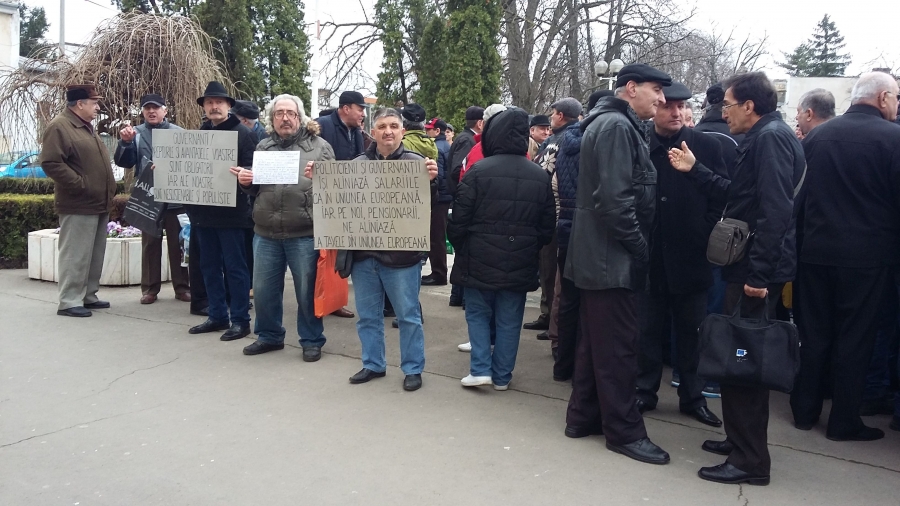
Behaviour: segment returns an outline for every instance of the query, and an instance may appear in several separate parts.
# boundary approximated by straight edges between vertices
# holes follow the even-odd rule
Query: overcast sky
[[[696,6],[696,13],[690,24],[698,28],[708,28],[715,25],[718,31],[729,31],[734,27],[736,36],[742,40],[747,34],[757,38],[768,34],[770,57],[768,66],[773,78],[784,75],[774,66],[774,61],[782,61],[782,52],[790,52],[812,34],[816,24],[825,13],[829,14],[846,40],[846,50],[853,59],[847,73],[851,75],[870,70],[872,60],[877,60],[876,65],[897,69],[900,65],[900,47],[892,32],[896,4],[880,0],[853,2],[839,0],[680,0],[686,11]],[[66,41],[73,43],[83,43],[100,22],[115,15],[118,11],[106,0],[66,0]],[[340,21],[340,16],[353,13],[354,19],[358,17],[360,1],[370,10],[375,0],[327,0],[319,3],[320,19],[334,18]],[[60,2],[56,0],[23,0],[30,6],[44,6],[51,27],[47,37],[58,42]],[[316,0],[305,0],[307,22],[313,21]],[[369,59],[377,66],[378,59]]]

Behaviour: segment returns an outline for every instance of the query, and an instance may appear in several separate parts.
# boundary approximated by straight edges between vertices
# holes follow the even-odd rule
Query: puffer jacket
[[[298,169],[299,175],[298,184],[253,185],[241,188],[247,193],[256,197],[253,209],[254,233],[263,237],[278,240],[314,236],[313,213],[312,180],[304,177],[303,172],[308,161],[327,161],[336,159],[332,147],[318,135],[320,129],[317,122],[308,120],[305,126],[293,138],[281,139],[274,135],[266,138],[257,145],[256,151],[300,151],[300,158]]]
[[[580,124],[576,123],[569,126],[560,138],[556,157],[555,172],[559,211],[557,227],[558,244],[560,249],[568,247],[572,224],[576,206],[576,194],[582,135]]]
[[[586,290],[600,290],[623,288],[635,291],[647,289],[650,254],[649,236],[655,212],[657,172],[651,162],[643,125],[627,101],[614,97],[603,97],[581,125],[583,135],[580,154],[580,168],[577,182],[576,203],[564,276],[573,281],[578,288]]]
[[[434,139],[428,137],[424,131],[420,130],[408,130],[404,133],[402,141],[404,148],[408,151],[420,154],[424,157],[437,160],[438,152]]]
[[[527,113],[520,109],[511,109],[500,113],[489,120],[482,139],[485,158],[474,165],[458,185],[451,219],[448,225],[448,237],[457,251],[451,275],[451,283],[484,290],[532,291],[539,287],[538,275],[539,249],[551,241],[555,224],[555,205],[550,186],[550,175],[539,166],[526,158],[529,134]]]

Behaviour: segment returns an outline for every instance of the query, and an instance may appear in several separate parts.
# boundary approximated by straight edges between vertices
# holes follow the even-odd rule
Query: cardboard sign
[[[431,202],[430,183],[424,160],[412,160],[370,161],[354,161],[316,162],[313,172],[313,197],[315,249],[324,249],[428,251],[430,247],[430,224]]]
[[[237,165],[237,152],[238,136],[236,131],[197,130],[166,130],[153,130],[154,190],[154,199],[159,202],[230,207],[236,207],[238,189],[235,176],[229,172],[230,167]]]
[[[297,184],[299,180],[299,175],[303,167],[300,167],[300,151],[255,151],[253,161],[253,184]]]
[[[162,214],[167,205],[154,199],[153,188],[154,172],[149,168],[153,163],[144,156],[141,162],[142,167],[140,175],[134,185],[129,199],[126,204],[123,214],[123,219],[133,226],[139,229],[145,234],[150,236],[161,237],[163,232],[162,223]]]

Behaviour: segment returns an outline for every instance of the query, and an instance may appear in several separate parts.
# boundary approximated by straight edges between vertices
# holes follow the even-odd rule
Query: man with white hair
[[[810,430],[820,418],[826,386],[832,387],[832,406],[825,437],[837,441],[868,441],[883,438],[883,430],[864,425],[860,415],[867,369],[873,354],[880,310],[890,291],[896,289],[893,272],[900,263],[900,145],[900,126],[893,123],[897,116],[899,87],[889,74],[875,72],[862,75],[853,88],[850,107],[845,114],[815,128],[803,142],[808,169],[805,183],[798,199],[800,245],[798,279],[798,325],[801,335],[801,368],[791,396],[791,405],[796,428]],[[830,377],[829,385],[824,383],[828,373]]]
[[[818,88],[809,91],[802,96],[798,105],[796,119],[798,128],[804,137],[814,128],[835,117],[835,99],[832,93],[822,88]]]
[[[284,272],[290,267],[298,305],[297,328],[304,362],[313,362],[321,359],[321,349],[325,342],[323,319],[316,317],[314,309],[314,292],[319,254],[314,246],[312,180],[303,174],[307,162],[335,160],[333,148],[319,136],[320,126],[306,116],[301,98],[284,93],[274,98],[265,109],[269,135],[257,145],[256,151],[296,151],[301,154],[297,170],[300,175],[298,184],[253,184],[253,171],[237,167],[232,169],[244,191],[256,197],[253,207],[254,232],[253,247],[254,262],[253,285],[256,303],[256,324],[254,330],[258,340],[243,349],[244,355],[255,355],[283,349],[286,331],[282,324],[283,312]]]

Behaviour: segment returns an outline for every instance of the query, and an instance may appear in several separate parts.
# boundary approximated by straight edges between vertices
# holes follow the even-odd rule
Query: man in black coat
[[[658,107],[649,141],[650,157],[657,171],[656,220],[650,237],[650,290],[639,295],[639,311],[641,315],[641,328],[637,401],[640,412],[656,409],[663,366],[663,353],[669,352],[664,333],[668,332],[670,315],[676,343],[676,365],[680,373],[678,392],[681,412],[715,428],[723,423],[708,408],[702,392],[704,384],[697,375],[699,326],[706,315],[708,290],[712,283],[712,269],[706,258],[708,238],[724,207],[724,198],[704,195],[692,182],[686,174],[676,171],[669,162],[668,151],[684,142],[691,148],[699,163],[723,177],[727,176],[720,145],[713,137],[684,126],[683,115],[687,100],[692,97],[691,91],[679,82],[664,89],[666,103]]]
[[[708,88],[706,94],[706,109],[700,121],[695,125],[695,130],[710,134],[721,144],[724,161],[730,174],[734,167],[737,156],[737,147],[744,138],[744,134],[732,134],[726,122],[722,116],[722,104],[725,93],[721,83],[716,83]]]
[[[236,207],[185,205],[192,224],[192,236],[198,238],[200,245],[200,264],[209,304],[207,321],[188,330],[190,334],[195,334],[226,330],[220,339],[224,341],[239,339],[250,334],[249,297],[251,282],[245,241],[248,229],[252,229],[251,207],[247,194],[240,191],[236,177],[235,184],[238,189]],[[257,141],[256,136],[233,115],[227,111],[236,103],[227,93],[223,85],[214,81],[209,84],[203,96],[196,101],[204,110],[207,120],[200,129],[238,132],[237,163],[240,167],[251,168]],[[230,301],[226,302],[226,276]]]
[[[361,128],[366,116],[366,103],[361,93],[354,91],[344,91],[339,98],[339,107],[327,116],[316,118],[321,128],[321,137],[331,145],[335,153],[336,160],[351,160],[364,152],[364,142]]]
[[[892,123],[897,116],[898,85],[891,75],[875,72],[861,75],[851,93],[851,106],[846,113],[811,130],[803,143],[809,171],[798,204],[802,217],[802,247],[798,272],[798,324],[802,340],[800,373],[790,398],[796,428],[810,430],[820,417],[826,386],[832,391],[832,406],[826,433],[827,439],[864,441],[880,439],[885,435],[882,430],[864,425],[860,415],[867,369],[872,356],[882,305],[895,286],[893,272],[900,262],[900,126]],[[830,384],[824,384],[829,368]]]
[[[525,111],[515,108],[497,114],[488,121],[482,142],[485,158],[475,163],[458,185],[452,218],[448,228],[448,235],[457,252],[451,276],[452,281],[465,287],[466,313],[471,347],[470,374],[461,380],[463,386],[493,385],[496,390],[506,390],[511,379],[516,358],[527,293],[538,287],[537,270],[539,249],[550,241],[555,229],[555,204],[550,185],[550,176],[537,165],[527,159],[529,133],[528,116]],[[496,341],[492,351],[490,322],[495,319]]]

